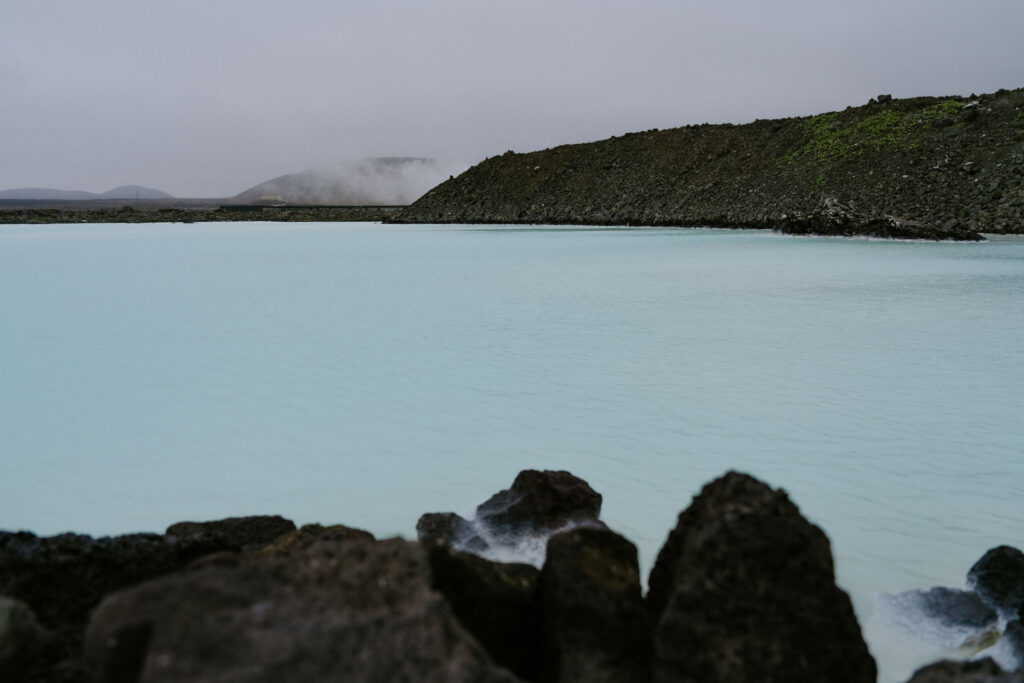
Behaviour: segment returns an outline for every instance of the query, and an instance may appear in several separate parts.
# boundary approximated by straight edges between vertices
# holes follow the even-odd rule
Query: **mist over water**
[[[831,538],[840,584],[850,592],[885,681],[900,681],[937,651],[901,640],[875,618],[874,595],[941,585],[961,588],[970,565],[993,545],[1024,543],[1018,483],[1024,475],[1024,346],[1024,239],[1002,238],[975,245],[782,237],[754,231],[246,224],[9,226],[0,228],[0,416],[0,527],[49,534],[70,530],[99,534],[162,529],[176,521],[275,512],[300,522],[342,523],[411,538],[420,513],[451,510],[471,519],[476,505],[510,484],[521,468],[569,469],[604,495],[603,521],[638,544],[645,574],[679,513],[703,484],[731,468],[749,472],[786,491]]]
[[[248,202],[277,201],[300,204],[351,205],[408,205],[443,181],[466,170],[467,164],[423,158],[391,157],[374,157],[350,160],[336,164],[322,166],[272,179],[241,192],[236,198]]]

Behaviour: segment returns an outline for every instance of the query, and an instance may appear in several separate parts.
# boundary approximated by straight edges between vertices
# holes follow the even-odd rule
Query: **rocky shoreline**
[[[26,208],[0,209],[0,224],[124,223],[183,223],[251,221],[289,222],[378,222],[397,212],[402,207],[338,207],[292,206],[191,208],[134,208],[129,206],[114,208]]]
[[[568,471],[529,471],[479,506],[472,521],[451,513],[424,514],[417,526],[418,540],[380,539],[347,526],[303,526],[274,515],[172,525],[164,534],[136,534],[99,539],[69,533],[43,539],[27,532],[0,532],[0,680],[14,682],[179,683],[317,681],[649,682],[874,681],[877,673],[846,594],[835,585],[830,544],[823,531],[806,520],[784,491],[733,471],[706,485],[679,517],[650,573],[648,594],[642,594],[636,546],[600,521],[601,495]],[[1006,627],[994,638],[1005,662],[1024,655],[1024,633],[1019,618],[1024,595],[1024,553],[1006,546],[991,550],[970,570],[971,591],[934,592],[905,598],[951,622],[965,619],[991,630],[997,611]],[[1024,672],[1007,673],[991,659],[941,663],[919,670],[910,683],[1024,681]],[[547,542],[538,565],[494,561],[537,539]]]
[[[979,96],[897,99],[882,95],[863,106],[807,117],[643,131],[596,142],[564,146],[523,154],[509,152],[486,160],[437,187],[385,222],[715,227],[772,229],[793,234],[854,235],[917,239],[978,240],[981,233],[1024,233],[1024,88]],[[843,221],[832,220],[830,206],[845,206]]]

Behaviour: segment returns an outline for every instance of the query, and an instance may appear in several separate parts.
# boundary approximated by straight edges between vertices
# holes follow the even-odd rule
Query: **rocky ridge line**
[[[775,229],[786,232],[936,239],[977,239],[977,233],[1024,233],[1024,88],[980,96],[898,99],[882,96],[866,105],[808,117],[756,121],[745,125],[707,124],[632,133],[604,140],[519,154],[511,152],[487,159],[435,188],[387,222],[741,227]],[[831,233],[827,222],[813,225],[803,219],[821,211],[825,196],[848,208],[847,214],[864,218],[845,222]]]

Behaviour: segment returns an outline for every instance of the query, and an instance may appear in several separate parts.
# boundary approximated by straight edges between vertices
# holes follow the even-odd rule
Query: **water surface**
[[[605,521],[637,543],[646,572],[678,513],[704,483],[729,469],[745,470],[783,488],[832,539],[840,583],[850,591],[886,680],[896,680],[924,655],[873,631],[872,602],[875,593],[936,585],[962,586],[966,570],[989,546],[1024,543],[1019,483],[1024,476],[1024,239],[1002,238],[974,245],[785,237],[754,231],[238,223],[0,227],[0,528],[100,534],[163,529],[173,521],[276,512],[301,522],[342,523],[409,538],[422,511],[471,510],[526,467],[570,469],[605,495]]]

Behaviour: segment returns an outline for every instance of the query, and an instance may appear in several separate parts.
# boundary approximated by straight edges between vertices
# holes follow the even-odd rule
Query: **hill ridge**
[[[1024,88],[979,96],[921,97],[896,100],[883,95],[862,106],[810,116],[759,120],[745,124],[699,124],[664,130],[654,129],[527,153],[510,152],[487,159],[432,190],[388,222],[447,223],[502,223],[782,228],[791,216],[805,217],[821,208],[824,199],[840,202],[868,216],[890,215],[935,226],[941,231],[1024,232]]]

